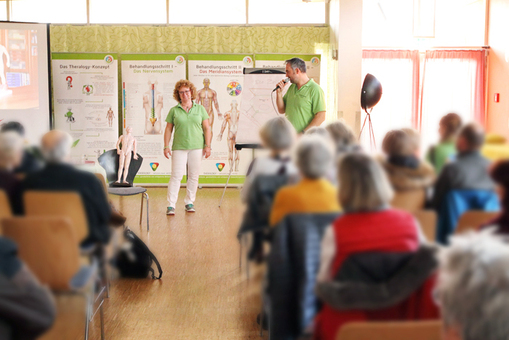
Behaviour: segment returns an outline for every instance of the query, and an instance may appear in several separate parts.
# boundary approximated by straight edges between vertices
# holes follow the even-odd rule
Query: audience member
[[[330,139],[331,137],[329,133],[326,129],[326,128],[319,126],[315,126],[310,128],[304,133],[307,135],[312,135],[314,134],[319,135],[327,139]]]
[[[496,190],[498,194],[500,200],[501,206],[501,214],[491,221],[482,226],[481,225],[481,229],[493,227],[496,228],[496,233],[504,235],[509,235],[509,163],[509,160],[500,161],[494,164],[490,172],[491,179],[496,183]]]
[[[20,191],[20,181],[14,173],[14,169],[17,168],[20,163],[23,156],[23,140],[17,133],[10,131],[6,132],[0,132],[0,189],[5,191],[8,197],[12,209],[15,214],[20,214],[22,209]]]
[[[349,154],[344,157],[339,168],[339,179],[341,186],[339,193],[339,201],[345,212],[326,231],[322,240],[320,269],[318,275],[317,293],[324,303],[323,308],[316,320],[315,329],[315,339],[334,340],[339,329],[347,322],[374,320],[408,320],[438,318],[438,311],[431,298],[436,263],[433,249],[425,244],[421,231],[410,213],[393,209],[388,207],[393,195],[393,191],[385,174],[379,163],[367,155],[361,154]]]
[[[434,167],[437,174],[440,173],[444,165],[451,161],[456,153],[455,138],[461,127],[462,123],[461,117],[455,113],[449,113],[441,118],[439,125],[439,131],[440,140],[438,144],[430,148],[425,159]]]
[[[353,131],[346,123],[343,119],[339,119],[327,125],[326,129],[329,133],[335,145],[335,152],[337,156],[338,156],[347,152],[357,152],[361,150],[361,147],[358,145],[357,140]]]
[[[31,190],[72,191],[79,193],[82,199],[88,220],[89,235],[82,245],[88,245],[94,243],[107,243],[110,236],[110,231],[108,225],[111,214],[110,206],[104,193],[103,185],[99,181],[92,173],[76,169],[69,164],[71,151],[72,139],[70,135],[65,132],[57,130],[53,130],[43,135],[41,149],[47,164],[43,170],[32,174],[28,174],[22,186],[24,191]]]
[[[14,169],[14,172],[23,176],[29,173],[37,171],[41,169],[43,165],[40,159],[35,155],[39,152],[34,148],[25,148],[23,154],[22,160],[20,164]],[[11,131],[17,133],[24,141],[25,137],[25,130],[22,124],[13,121],[7,123],[2,126],[0,132],[6,132]]]
[[[56,315],[56,308],[51,294],[49,290],[41,285],[26,266],[17,258],[17,246],[11,241],[0,236],[0,339],[5,340],[28,340],[35,339],[51,327]]]
[[[424,189],[432,185],[435,178],[435,174],[432,166],[423,161],[419,160],[416,155],[416,149],[418,149],[418,143],[416,148],[415,135],[413,138],[407,133],[402,130],[392,130],[387,133],[382,144],[382,148],[387,157],[381,161],[384,168],[394,189],[400,191],[420,189]]]
[[[302,178],[297,184],[281,188],[276,195],[271,213],[269,222],[271,226],[276,226],[287,214],[296,213],[322,213],[339,211],[340,209],[336,197],[336,189],[325,177],[332,163],[332,151],[325,140],[321,136],[308,135],[304,135],[300,140],[296,150],[296,163]]]
[[[404,132],[409,136],[411,143],[411,147],[412,153],[415,157],[420,158],[420,153],[421,139],[420,135],[418,131],[412,128],[403,128],[400,130]]]
[[[277,117],[266,122],[262,127],[260,131],[260,135],[263,147],[270,151],[268,157],[258,157],[253,160],[249,167],[241,193],[241,198],[244,203],[247,202],[250,188],[257,175],[296,175],[298,172],[290,157],[289,153],[295,137],[294,129],[286,119],[282,117]]]
[[[459,134],[456,142],[456,146],[458,153],[456,160],[444,166],[435,184],[432,205],[436,210],[440,210],[442,202],[446,195],[452,190],[466,189],[475,190],[483,190],[490,191],[494,189],[494,183],[490,178],[488,172],[490,161],[480,154],[480,149],[484,142],[485,135],[482,127],[474,123],[470,123],[463,127]]]
[[[439,254],[439,268],[438,283],[436,293],[439,303],[444,327],[443,340],[496,340],[509,339],[509,281],[509,247],[505,241],[487,231],[479,233],[471,233],[452,237],[450,246],[442,248]]]

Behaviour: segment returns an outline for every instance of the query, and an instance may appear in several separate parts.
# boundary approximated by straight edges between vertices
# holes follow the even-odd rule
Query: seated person
[[[286,215],[294,213],[327,213],[341,211],[336,198],[336,189],[325,177],[332,163],[333,154],[331,149],[323,137],[312,135],[303,135],[297,145],[296,154],[296,164],[302,178],[297,184],[284,187],[279,190],[275,197],[269,220],[270,226],[274,228]]]
[[[503,161],[500,161],[494,164],[490,172],[490,176],[496,184],[496,190],[500,199],[501,211],[497,217],[481,226],[481,229],[490,228],[495,228],[495,233],[503,235],[509,235],[509,163],[508,159]]]
[[[444,165],[453,160],[453,159],[456,154],[456,137],[461,127],[462,123],[461,117],[455,113],[449,113],[442,117],[439,123],[439,131],[440,140],[437,145],[430,147],[426,156],[426,160],[434,167],[437,174],[440,173]]]
[[[341,184],[339,200],[345,212],[326,230],[322,240],[320,268],[317,278],[317,294],[324,303],[322,310],[316,320],[314,333],[316,339],[333,340],[344,323],[357,321],[408,320],[438,318],[438,311],[432,300],[431,291],[433,286],[436,263],[433,250],[422,246],[425,240],[412,214],[388,207],[393,195],[393,191],[383,170],[377,161],[366,155],[358,153],[345,156],[339,166],[339,180]]]
[[[458,153],[456,160],[444,166],[435,184],[432,205],[435,210],[440,211],[441,205],[447,194],[452,190],[458,190],[463,189],[489,191],[494,190],[494,184],[488,173],[488,168],[491,162],[480,154],[480,149],[484,142],[485,135],[482,127],[474,123],[469,123],[460,132],[456,142],[456,146]]]
[[[335,152],[337,157],[345,153],[350,152],[358,152],[362,150],[353,131],[346,123],[343,119],[338,119],[325,127],[329,133],[335,145]]]
[[[289,153],[294,141],[294,130],[290,123],[285,118],[279,117],[267,121],[262,127],[260,131],[260,136],[263,147],[271,151],[267,157],[258,157],[253,160],[249,168],[241,193],[241,198],[243,202],[247,202],[250,188],[257,175],[297,175],[297,169],[289,157]]]
[[[17,256],[17,247],[13,242],[6,238],[0,237],[0,339],[4,340],[25,339],[35,339],[51,327],[56,315],[56,308],[50,291],[41,285],[26,266],[21,262]]]
[[[72,144],[72,138],[68,133],[57,130],[52,130],[43,136],[41,145],[41,149],[47,163],[44,169],[38,172],[32,174],[28,174],[22,185],[23,191],[32,190],[71,191],[79,193],[83,203],[87,217],[89,229],[89,235],[82,245],[89,245],[93,243],[108,243],[110,236],[110,231],[108,225],[111,214],[111,210],[106,197],[103,186],[99,181],[94,174],[76,169],[69,164]]]
[[[41,169],[43,165],[40,158],[37,157],[38,151],[34,148],[25,148],[23,154],[22,160],[20,164],[14,169],[14,172],[23,176],[29,173],[37,171]],[[17,133],[23,141],[25,138],[25,130],[22,124],[12,121],[14,122],[9,122],[3,125],[0,132],[7,132],[9,131]]]
[[[6,132],[0,132],[0,189],[5,191],[9,199],[11,208],[14,214],[20,214],[22,209],[20,190],[20,181],[14,173],[14,169],[20,164],[23,156],[23,140],[17,133],[10,131]]]
[[[451,246],[442,248],[440,255],[440,262],[436,295],[440,306],[443,324],[443,340],[490,340],[509,339],[509,281],[509,246],[502,239],[487,232],[481,232],[456,236],[452,237]]]
[[[387,133],[382,144],[382,148],[386,156],[381,163],[387,174],[391,184],[396,191],[400,191],[420,189],[425,189],[431,185],[435,179],[435,174],[433,168],[427,163],[418,159],[416,155],[416,144],[415,139],[405,132],[401,130],[392,130]]]

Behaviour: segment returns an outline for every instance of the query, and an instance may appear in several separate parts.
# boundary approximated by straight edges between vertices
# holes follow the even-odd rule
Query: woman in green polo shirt
[[[174,215],[181,181],[186,169],[186,163],[188,166],[187,193],[184,201],[186,212],[195,212],[194,203],[198,184],[200,168],[202,157],[208,158],[211,153],[211,131],[208,114],[203,106],[193,102],[197,93],[196,88],[189,80],[181,80],[176,83],[173,95],[178,104],[170,110],[166,120],[167,124],[165,129],[164,138],[164,154],[166,158],[172,157],[172,172],[168,187],[167,200],[168,200],[167,215]],[[169,146],[173,130],[175,129],[171,151]]]

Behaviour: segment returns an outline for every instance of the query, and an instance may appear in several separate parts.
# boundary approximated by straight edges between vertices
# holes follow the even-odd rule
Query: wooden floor
[[[236,236],[243,210],[237,189],[228,189],[221,208],[217,207],[223,189],[199,188],[195,204],[197,211],[193,214],[184,212],[185,188],[181,189],[175,216],[166,216],[166,188],[154,188],[148,190],[150,197],[150,233],[147,234],[145,212],[141,230],[139,224],[140,196],[128,197],[110,196],[114,203],[128,218],[127,225],[144,240],[160,262],[164,273],[161,280],[143,280],[117,279],[112,282],[110,297],[105,303],[105,339],[139,340],[176,339],[260,339],[256,317],[260,309],[260,290],[263,268],[251,265],[251,278],[247,281],[244,256],[241,270],[239,266],[239,246]],[[83,324],[67,322],[65,336],[54,337],[65,339],[83,339]],[[100,339],[99,324],[99,313],[94,318],[90,339]],[[70,307],[60,307],[62,312],[67,314]]]

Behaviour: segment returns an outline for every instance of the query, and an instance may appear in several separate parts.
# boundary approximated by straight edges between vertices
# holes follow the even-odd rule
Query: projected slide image
[[[0,29],[0,109],[24,109],[37,108],[39,104],[38,73],[38,36],[36,30],[9,29]]]

